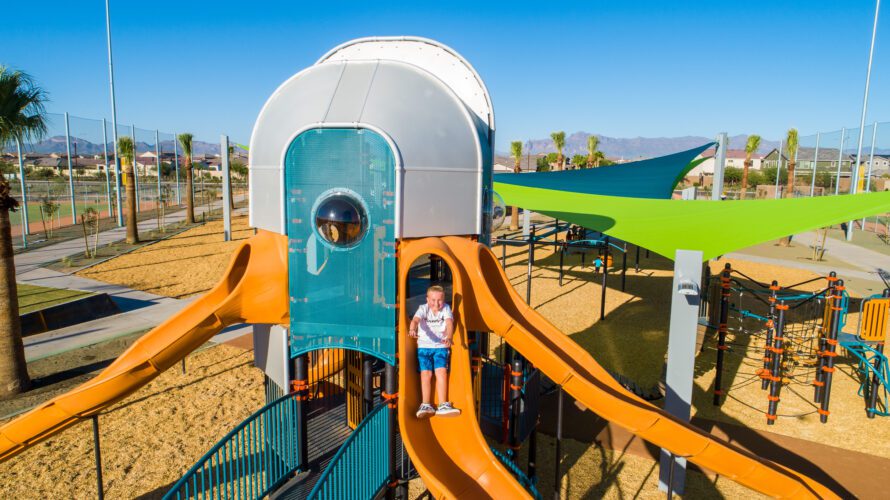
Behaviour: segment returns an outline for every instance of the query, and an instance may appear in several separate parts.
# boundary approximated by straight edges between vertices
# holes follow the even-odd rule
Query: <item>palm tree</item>
[[[786,143],[786,155],[788,159],[788,179],[785,197],[794,197],[794,172],[796,165],[796,160],[799,142],[798,137],[798,131],[794,128],[788,129],[785,145]]]
[[[590,135],[587,142],[588,150],[587,164],[587,168],[598,167],[599,165],[599,160],[597,156],[598,143],[599,141],[598,137],[594,135]]]
[[[11,197],[10,186],[5,176],[0,175],[0,400],[19,394],[30,387],[19,318],[17,287],[9,212],[17,210],[18,201]],[[28,140],[41,138],[47,131],[44,103],[47,99],[45,91],[38,86],[30,76],[19,71],[13,71],[0,64],[0,144],[15,142],[19,144]]]
[[[554,145],[557,150],[557,170],[563,170],[564,163],[563,149],[565,145],[565,131],[559,131],[551,133],[551,137],[553,141]]]
[[[749,169],[753,165],[752,156],[759,148],[761,140],[760,135],[749,135],[746,142],[745,151],[746,155],[743,167],[743,171],[741,183],[741,188],[740,199],[744,199],[746,197],[746,193]]]
[[[139,242],[137,222],[137,200],[134,173],[134,144],[132,138],[128,136],[121,136],[118,140],[118,152],[121,159],[121,163],[125,185],[127,211],[126,218],[126,240],[128,244],[134,244]]]
[[[520,173],[521,169],[520,167],[523,150],[523,143],[520,141],[513,141],[511,144],[511,155],[513,158],[514,162],[513,173]],[[513,230],[518,229],[518,224],[519,220],[518,215],[519,214],[518,207],[511,207],[511,216],[510,229]]]
[[[192,157],[192,147],[193,135],[190,133],[183,133],[178,135],[178,140],[183,151],[184,159],[184,166],[186,173],[186,178],[187,184],[186,188],[187,194],[187,201],[186,220],[188,224],[195,224],[194,209],[194,195],[193,180]]]

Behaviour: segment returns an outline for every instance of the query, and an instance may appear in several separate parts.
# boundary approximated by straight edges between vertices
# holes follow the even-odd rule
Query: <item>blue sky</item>
[[[805,134],[859,124],[874,1],[614,2],[435,2],[312,2],[188,2],[111,0],[118,121],[144,128],[193,132],[197,138],[215,141],[222,132],[245,144],[262,104],[281,82],[345,40],[370,35],[417,35],[436,39],[456,49],[474,65],[491,91],[496,111],[498,150],[507,150],[508,141],[547,137],[552,130],[585,131],[616,137],[648,137],[753,133],[776,139],[791,125]],[[110,117],[103,1],[9,3],[5,5],[0,63],[31,73],[51,94],[48,110],[93,118]],[[884,22],[879,23],[868,120],[890,120],[890,12],[884,12]]]

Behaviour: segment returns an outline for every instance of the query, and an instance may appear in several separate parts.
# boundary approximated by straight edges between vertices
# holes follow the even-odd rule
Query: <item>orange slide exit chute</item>
[[[625,428],[647,441],[664,448],[701,466],[767,495],[783,498],[838,498],[832,491],[812,479],[747,452],[677,419],[624,389],[584,350],[525,303],[513,288],[490,249],[465,238],[449,237],[441,240],[431,238],[418,242],[418,246],[436,247],[443,240],[453,258],[448,258],[454,277],[462,282],[462,310],[465,328],[470,330],[491,331],[503,336],[509,344],[576,399],[600,416]]]
[[[287,257],[286,236],[261,231],[239,246],[223,278],[213,289],[178,313],[144,335],[96,377],[71,391],[42,404],[33,410],[0,427],[0,461],[7,459],[38,442],[75,424],[81,419],[92,416],[143,387],[165,370],[174,365],[227,326],[243,323],[283,324],[288,322]]]
[[[407,294],[408,272],[412,264],[424,254],[433,253],[442,257],[451,269],[456,270],[458,265],[441,239],[426,239],[415,242],[404,242],[400,248],[400,295],[399,310],[403,316],[399,322],[399,391],[398,418],[404,444],[425,485],[436,498],[530,498],[529,494],[521,487],[493,454],[479,428],[474,407],[466,324],[461,320],[465,315],[465,283],[458,274],[453,273],[453,289],[452,308],[455,314],[455,325],[449,377],[449,396],[456,407],[463,411],[459,416],[450,418],[438,417],[419,419],[414,414],[420,403],[419,373],[417,369],[416,342],[408,336],[407,325],[413,312],[407,310]]]

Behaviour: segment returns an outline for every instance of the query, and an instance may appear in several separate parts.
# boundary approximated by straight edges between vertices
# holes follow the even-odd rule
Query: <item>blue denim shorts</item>
[[[448,348],[417,348],[418,364],[418,371],[432,371],[439,368],[448,368],[450,349]]]

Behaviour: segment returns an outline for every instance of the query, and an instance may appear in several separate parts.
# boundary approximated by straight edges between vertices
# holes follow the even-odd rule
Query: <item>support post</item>
[[[229,149],[229,139],[227,135],[221,135],[220,144],[222,165],[223,171],[222,175],[223,189],[223,200],[222,204],[223,208],[224,237],[224,241],[231,241],[232,237],[231,218],[231,190],[230,169],[228,149]]]
[[[720,200],[723,190],[726,153],[728,145],[728,135],[724,131],[718,134],[716,141],[717,145],[715,155],[715,162],[712,189],[712,200]]]
[[[764,351],[762,372],[763,376],[761,383],[762,390],[766,390],[769,386],[770,378],[766,375],[771,373],[772,359],[771,353],[773,348],[772,346],[775,330],[776,318],[777,293],[779,289],[778,282],[774,279],[770,286],[769,309],[765,343]]]
[[[603,269],[601,287],[600,316],[600,321],[604,321],[606,317],[605,310],[607,288],[608,268],[609,268],[608,263],[609,253],[608,248],[608,244],[606,244],[603,262]]]
[[[835,185],[835,195],[839,195],[839,184],[841,171],[842,167],[843,151],[845,143],[846,135],[846,128],[842,128],[841,133],[840,144],[838,156],[838,164]]]
[[[65,127],[66,147],[67,157],[68,179],[71,210],[71,215],[72,225],[77,225],[77,218],[74,183],[72,162],[71,155],[70,126],[69,128],[69,116],[67,112],[64,113]]]
[[[309,383],[308,354],[302,354],[295,359],[293,388],[295,393],[298,432],[297,463],[300,469],[304,471],[308,463],[308,411]]]
[[[816,141],[814,157],[814,161],[812,177],[811,182],[811,192],[810,196],[814,197],[816,176],[818,165],[818,159],[820,142],[821,134],[817,132],[816,137]]]
[[[27,191],[21,141],[16,138],[17,156],[18,154],[19,173],[22,196],[22,232],[23,248],[27,248],[27,236],[29,232],[28,204]]]
[[[373,390],[373,357],[367,354],[362,357],[362,389],[364,408],[364,415],[369,415],[372,410],[374,405]]]
[[[178,156],[178,137],[175,131],[174,132],[173,144],[175,176],[176,184],[176,190],[177,206],[181,205],[182,203],[180,184],[180,176]]]
[[[782,158],[783,154],[782,152],[784,145],[784,139],[781,138],[777,157],[777,169],[775,185],[775,189],[774,198],[781,198],[780,189],[781,189],[780,178],[782,162]]]
[[[878,122],[874,122],[873,127],[873,132],[871,141],[869,159],[864,188],[866,193],[870,192],[870,184],[874,162],[875,145],[877,137]],[[865,231],[865,226],[866,218],[864,217],[861,222],[861,229]],[[876,217],[876,227],[877,225],[877,215]]]
[[[625,242],[624,246],[624,250],[622,256],[622,268],[621,285],[621,289],[623,293],[626,289],[626,285],[627,263],[627,245]]]
[[[528,255],[526,300],[527,304],[531,305],[532,274],[532,267],[534,262],[535,246],[535,239],[536,227],[532,225],[528,240]]]
[[[400,487],[400,479],[397,469],[397,463],[396,450],[397,446],[396,435],[398,428],[398,413],[397,409],[398,401],[398,367],[392,364],[386,363],[384,377],[384,388],[383,397],[388,403],[388,454],[387,452],[389,485],[387,496],[394,497],[397,492],[396,487],[402,492],[401,498],[407,498],[407,486]]]
[[[824,354],[827,350],[827,340],[830,336],[830,332],[833,326],[835,310],[834,311],[835,290],[838,280],[836,272],[831,271],[828,278],[829,286],[826,292],[826,307],[829,311],[827,318],[823,315],[823,324],[820,333],[818,344],[818,360],[814,382],[814,402],[819,403],[822,399],[825,373],[822,369],[826,360]]]
[[[878,375],[882,371],[881,356],[875,356],[874,365],[874,370],[868,395],[867,410],[867,417],[871,419],[875,419],[875,414],[878,397],[877,395],[881,388],[881,381]],[[879,353],[883,355],[885,343],[883,341],[874,346],[875,350]],[[886,298],[890,297],[890,288],[883,290],[882,297]]]
[[[835,289],[834,300],[832,306],[832,324],[830,332],[830,336],[826,341],[825,363],[821,370],[825,372],[823,392],[822,393],[821,406],[818,410],[821,424],[827,423],[829,412],[830,395],[833,376],[835,370],[834,363],[836,355],[836,347],[838,343],[837,339],[840,328],[840,319],[842,312],[842,308],[840,305],[842,301],[842,293],[845,288],[843,280],[838,280]]]
[[[563,420],[563,390],[561,386],[557,388],[558,390],[557,421],[555,447],[554,499],[559,500],[561,491],[561,447]]]
[[[518,459],[518,451],[520,446],[518,435],[519,430],[518,428],[520,412],[522,382],[523,360],[519,354],[514,352],[513,358],[511,363],[510,394],[510,421],[509,438],[510,458],[515,464]]]
[[[99,500],[104,500],[104,490],[102,472],[102,466],[100,442],[99,428],[98,415],[91,416],[92,424],[94,447],[94,454],[97,482],[97,496]]]
[[[501,261],[502,265],[502,269],[506,270],[506,252],[507,244],[505,243],[501,243],[502,249],[502,256]]]
[[[639,273],[640,271],[640,264],[639,266],[640,258],[640,247],[637,245],[635,245],[636,249],[635,254],[635,260],[634,264],[635,268],[635,272]]]
[[[157,184],[157,209],[159,213],[160,211],[162,201],[161,196],[162,191],[161,178],[161,160],[159,140],[159,132],[156,128],[155,135],[156,162]]]
[[[108,214],[109,218],[114,216],[111,194],[110,173],[110,165],[108,151],[107,125],[106,121],[103,117],[102,121],[103,135],[103,147],[105,167],[106,187],[106,197]]]
[[[771,357],[770,383],[768,401],[767,424],[773,425],[777,417],[777,410],[782,382],[782,361],[784,353],[784,338],[785,316],[786,312],[789,308],[784,302],[784,300],[779,300],[775,307],[777,311],[777,316],[772,348],[770,349]]]
[[[134,173],[133,177],[136,201],[135,205],[136,209],[135,211],[138,215],[141,209],[140,196],[139,173],[137,162],[137,145],[135,133],[135,125],[131,123],[131,138],[133,142],[133,169]]]
[[[720,405],[722,402],[722,397],[724,393],[722,389],[722,381],[724,356],[724,352],[728,349],[725,342],[727,331],[730,289],[731,263],[726,263],[725,267],[721,274],[721,296],[718,329],[718,338],[715,382],[713,400],[713,405]]]
[[[690,417],[695,359],[696,333],[698,325],[698,314],[700,302],[701,274],[703,255],[702,251],[677,250],[675,257],[670,320],[666,385],[664,409],[679,420],[687,422]],[[684,494],[686,462],[684,457],[675,457],[667,450],[662,449],[660,455],[659,488],[666,492],[669,484],[678,494]]]
[[[558,283],[560,287],[563,285],[563,276],[564,272],[563,268],[564,262],[564,256],[567,251],[568,247],[567,243],[563,243],[561,250],[559,252],[559,276]]]

